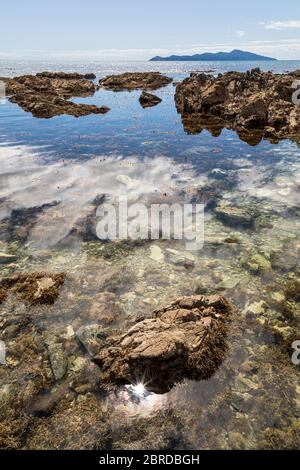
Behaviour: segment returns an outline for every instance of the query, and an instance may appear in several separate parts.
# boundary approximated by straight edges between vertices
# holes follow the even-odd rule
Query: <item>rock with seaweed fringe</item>
[[[68,100],[73,97],[84,97],[93,96],[97,90],[97,86],[90,80],[81,75],[77,76],[73,74],[53,74],[44,72],[38,75],[27,75],[11,78],[0,78],[1,81],[5,83],[6,89],[6,93],[10,101],[17,104],[26,112],[31,112],[34,117],[48,119],[60,115],[67,114],[76,117],[84,116],[92,114],[106,114],[110,109],[104,106],[100,107],[89,104],[79,104]]]
[[[46,304],[50,305],[55,302],[59,294],[60,288],[64,283],[66,276],[64,273],[57,273],[53,274],[43,273],[18,273],[9,277],[5,277],[0,280],[0,303],[4,302],[9,294],[14,294],[23,300],[28,301],[31,305],[40,304]]]
[[[226,351],[226,337],[227,329],[233,308],[227,300],[220,296],[194,296],[181,298],[164,308],[155,311],[150,318],[144,318],[125,334],[118,334],[109,337],[102,342],[100,351],[94,358],[101,370],[101,379],[103,383],[117,385],[143,382],[148,389],[157,393],[166,393],[176,384],[185,379],[191,379],[200,380],[209,378],[223,361]]]

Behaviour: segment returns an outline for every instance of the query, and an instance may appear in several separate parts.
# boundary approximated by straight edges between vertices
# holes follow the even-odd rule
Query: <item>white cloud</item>
[[[228,52],[234,49],[239,49],[264,55],[268,55],[280,59],[300,60],[300,38],[289,39],[261,40],[249,41],[239,38],[236,41],[210,44],[206,43],[194,44],[185,47],[181,45],[179,46],[159,48],[121,49],[76,50],[0,50],[0,60],[28,60],[33,59],[45,61],[95,61],[101,61],[105,62],[116,61],[141,61],[148,60],[155,55],[168,56],[172,54],[181,55],[189,55],[206,52],[217,52],[221,51]]]
[[[285,21],[275,21],[265,22],[259,23],[264,26],[265,29],[272,30],[283,30],[296,29],[300,29],[300,20],[289,20]]]
[[[234,32],[236,36],[236,37],[240,38],[244,37],[246,33],[244,32],[246,31],[238,30],[236,31],[234,31]]]

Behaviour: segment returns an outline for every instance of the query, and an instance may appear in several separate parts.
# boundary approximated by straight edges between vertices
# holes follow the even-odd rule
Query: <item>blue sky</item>
[[[228,50],[239,48],[284,59],[300,59],[300,0],[271,1],[265,0],[240,1],[236,0],[216,0],[212,2],[199,0],[153,0],[146,2],[141,0],[11,0],[1,2],[0,59],[14,58],[75,59],[125,59],[148,59],[154,55],[167,55],[171,53],[194,53],[207,51]]]

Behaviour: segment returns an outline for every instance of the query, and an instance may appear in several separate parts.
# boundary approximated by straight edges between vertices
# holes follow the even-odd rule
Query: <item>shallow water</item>
[[[67,279],[54,306],[31,307],[11,297],[1,305],[2,337],[7,347],[7,365],[0,367],[0,403],[6,404],[6,410],[1,410],[2,420],[16,423],[15,437],[9,441],[11,447],[159,448],[236,448],[283,447],[288,440],[290,446],[299,447],[300,394],[299,367],[291,362],[291,344],[300,336],[299,325],[300,315],[299,304],[289,293],[290,283],[299,282],[300,222],[299,216],[300,150],[296,143],[285,140],[274,146],[265,140],[255,146],[242,142],[234,132],[226,130],[217,138],[205,131],[198,135],[186,135],[174,105],[174,89],[171,85],[156,92],[163,100],[159,106],[143,111],[138,102],[139,92],[112,92],[101,90],[92,97],[75,101],[109,106],[112,110],[104,116],[94,115],[78,118],[62,116],[47,120],[36,119],[8,101],[0,106],[0,251],[18,255],[13,264],[0,266],[2,277],[18,272],[65,272]],[[84,325],[96,324],[124,329],[128,328],[139,313],[147,313],[181,295],[222,293],[239,308],[230,328],[227,359],[210,380],[177,385],[167,395],[154,395],[129,386],[109,393],[96,381],[97,371],[87,356],[72,345],[72,336],[65,341],[69,364],[67,376],[57,384],[53,380],[47,354],[34,343],[32,331],[18,329],[15,335],[8,336],[3,326],[8,315],[24,315],[29,317],[39,341],[50,335],[60,338]],[[89,232],[88,219],[95,207],[95,201],[103,196],[112,201],[124,193],[131,202],[175,202],[205,201],[205,246],[198,252],[186,252],[184,244],[174,241],[159,241],[139,244],[103,243]],[[246,70],[258,65],[265,70],[285,71],[300,68],[300,62],[281,61],[276,63],[153,63],[106,64],[0,63],[0,75],[17,75],[45,70],[96,72],[98,77],[127,70],[160,70],[180,81],[191,70]],[[247,229],[229,226],[216,217],[215,207],[223,203],[250,208],[255,212],[255,225]],[[33,414],[29,405],[31,398],[42,401],[55,390],[57,407],[43,416]],[[80,363],[86,374],[79,386],[74,384]],[[255,273],[252,257],[258,257],[265,267]],[[58,429],[64,429],[67,436],[61,440],[57,438]],[[26,352],[26,347],[36,351],[34,358]],[[17,403],[23,407],[16,418]],[[178,262],[178,257],[187,259],[187,263]],[[153,257],[153,244],[159,256]]]

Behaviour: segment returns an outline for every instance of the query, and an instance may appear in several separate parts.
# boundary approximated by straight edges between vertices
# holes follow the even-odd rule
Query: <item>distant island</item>
[[[230,52],[206,53],[201,54],[197,54],[190,56],[180,56],[174,55],[167,57],[163,57],[157,56],[149,60],[152,61],[275,61],[278,59],[268,57],[245,51],[239,50],[234,50]]]

